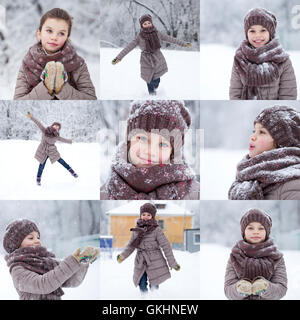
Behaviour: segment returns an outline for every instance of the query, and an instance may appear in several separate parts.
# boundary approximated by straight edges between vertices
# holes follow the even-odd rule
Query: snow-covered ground
[[[100,162],[100,151],[98,143],[79,143],[67,144],[57,143],[57,148],[60,153],[62,158],[72,167],[79,177],[76,179],[61,165],[57,162],[52,165],[48,158],[42,177],[42,186],[36,186],[36,177],[39,164],[34,156],[40,141],[8,140],[0,140],[0,150],[1,154],[0,161],[0,199],[15,200],[99,200]]]
[[[200,299],[200,252],[193,253],[185,252],[177,250],[173,250],[176,261],[180,264],[181,268],[180,271],[171,270],[171,278],[162,283],[159,287],[159,290],[154,292],[149,292],[146,299],[169,300],[186,300],[184,299],[196,300]],[[104,258],[100,258],[100,293],[101,299],[124,300],[137,300],[142,298],[138,287],[135,287],[132,281],[134,264],[135,252],[132,253],[126,260],[119,264],[116,259],[117,255],[121,252],[114,252],[112,259]]]
[[[220,300],[227,299],[224,293],[224,282],[225,272],[231,249],[217,244],[201,244],[200,257],[201,262],[200,269],[200,300]],[[288,287],[287,294],[282,298],[288,300],[299,300],[300,296],[300,251],[283,251],[286,266],[288,282]]]
[[[146,82],[140,78],[140,49],[135,49],[122,59],[122,61],[113,66],[111,62],[123,48],[100,48],[100,98],[106,100],[149,99]],[[169,71],[163,75],[158,89],[156,98],[161,99],[177,99],[200,100],[200,79],[199,73],[200,67],[200,56],[199,52],[191,51],[162,50],[164,56],[167,62]]]
[[[229,89],[232,66],[235,52],[237,48],[218,44],[202,44],[200,51],[200,100],[229,100]],[[300,80],[300,51],[287,51],[290,55],[298,84]]]
[[[202,152],[200,167],[200,200],[228,200],[228,191],[231,185],[235,181],[236,168],[238,163],[244,156],[249,151],[245,150],[233,150],[213,149],[205,148]]]
[[[11,100],[13,99],[18,71],[20,70],[16,70],[14,76],[11,77],[11,82],[7,83],[8,82],[3,80],[5,79],[0,79],[0,100]],[[90,61],[86,61],[92,82],[95,88],[96,92],[96,96],[99,98],[100,93],[99,88],[99,73],[100,71],[98,62]]]
[[[98,300],[100,299],[99,272],[99,259],[89,266],[89,269],[84,280],[81,285],[75,288],[63,288],[64,293],[65,293],[62,297],[63,300]],[[19,297],[14,287],[12,279],[9,272],[9,268],[7,266],[5,261],[4,256],[0,256],[0,271],[1,277],[0,296],[0,300],[18,300]]]

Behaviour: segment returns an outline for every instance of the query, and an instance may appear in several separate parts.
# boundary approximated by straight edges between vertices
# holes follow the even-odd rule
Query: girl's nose
[[[252,141],[255,141],[256,140],[256,136],[254,132],[250,137],[251,142]]]

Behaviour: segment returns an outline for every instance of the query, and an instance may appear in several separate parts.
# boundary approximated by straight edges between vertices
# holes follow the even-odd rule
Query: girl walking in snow
[[[251,100],[255,99],[262,100],[297,100],[297,85],[293,67],[289,56],[281,46],[275,35],[277,23],[276,17],[270,12],[262,8],[256,8],[250,10],[244,18],[244,27],[246,39],[241,44],[235,54],[230,83],[230,99],[247,100]]]
[[[136,38],[123,49],[111,63],[115,64],[119,62],[132,50],[138,45],[142,49],[140,61],[141,69],[141,77],[147,84],[149,95],[156,95],[156,89],[158,88],[160,81],[160,77],[168,71],[167,63],[160,49],[161,47],[160,40],[176,44],[180,46],[190,48],[192,44],[177,40],[177,39],[159,32],[152,23],[152,17],[148,13],[140,17],[139,21],[141,29]]]
[[[72,144],[73,140],[60,137],[59,132],[61,128],[61,123],[55,122],[50,126],[46,128],[36,119],[32,116],[29,111],[26,116],[33,121],[38,127],[42,132],[42,140],[36,152],[35,157],[40,163],[38,170],[37,177],[37,184],[41,186],[41,178],[45,165],[49,157],[52,164],[57,161],[63,166],[76,178],[79,177],[70,166],[61,158],[59,153],[55,145],[56,141]]]
[[[185,131],[190,127],[191,121],[190,115],[188,110],[181,101],[172,101],[149,100],[145,101],[136,101],[132,103],[130,114],[127,123],[127,132],[126,137],[127,141],[119,143],[115,158],[111,166],[111,173],[106,183],[100,188],[100,200],[135,200],[150,199],[173,200],[199,200],[200,187],[195,178],[195,174],[185,161],[183,154],[183,147]]]
[[[230,200],[251,200],[255,199],[278,200],[300,200],[300,112],[290,107],[284,106],[274,106],[265,109],[257,116],[254,122],[254,128],[253,133],[250,137],[249,148],[249,153],[239,163],[237,167],[236,179],[229,191],[228,195]]]
[[[83,58],[78,55],[71,43],[70,38],[72,23],[72,17],[64,10],[58,8],[54,8],[43,15],[40,21],[40,25],[37,31],[37,35],[39,42],[30,47],[23,60],[17,79],[15,90],[14,99],[41,100],[51,100],[55,99],[62,100],[86,100],[97,99],[95,93],[95,89],[91,81],[87,66]]]
[[[287,288],[287,275],[283,255],[274,244],[273,239],[269,238],[272,225],[272,221],[270,216],[264,212],[258,209],[249,209],[243,216],[240,222],[242,235],[243,239],[237,242],[233,248],[226,269],[224,290],[228,299],[235,300],[279,300],[286,294]]]
[[[81,252],[80,247],[71,255],[61,261],[56,260],[54,254],[41,245],[40,236],[40,231],[35,223],[26,219],[14,221],[7,226],[3,241],[3,246],[7,253],[5,259],[11,275],[20,300],[60,300],[64,293],[61,287],[77,287],[82,283],[86,275],[89,264],[95,260],[99,254],[99,249],[92,247],[87,247]]]
[[[137,221],[135,228],[131,228],[132,234],[131,238],[123,252],[117,256],[117,260],[120,264],[123,261],[136,249],[137,253],[135,259],[133,281],[135,286],[139,286],[141,293],[144,294],[148,292],[148,282],[149,280],[150,290],[158,289],[160,284],[171,277],[169,267],[179,271],[180,267],[175,260],[170,244],[155,219],[156,211],[156,207],[150,203],[146,203],[140,207],[140,217]],[[161,247],[166,258],[166,260],[162,253]]]

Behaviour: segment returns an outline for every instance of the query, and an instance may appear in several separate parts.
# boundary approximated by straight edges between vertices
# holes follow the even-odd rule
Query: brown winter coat
[[[66,139],[59,136],[55,137],[46,137],[45,132],[46,128],[36,119],[33,116],[31,119],[39,128],[42,132],[43,133],[42,140],[36,152],[35,157],[40,163],[44,163],[48,156],[52,164],[53,163],[56,162],[60,157],[60,155],[55,145],[56,141],[58,141],[71,144],[73,140],[69,139]]]
[[[17,266],[12,269],[11,276],[12,276],[14,285],[19,295],[20,300],[60,300],[60,297],[50,293],[61,287],[76,287],[80,285],[84,279],[88,269],[88,265],[79,264],[75,258],[71,255],[62,261],[52,270],[42,275],[29,270],[21,266]]]
[[[279,78],[275,81],[267,85],[259,87],[260,92],[263,100],[297,100],[297,85],[293,67],[289,57],[284,63],[279,64]],[[229,95],[231,100],[241,100],[242,92],[244,84],[233,65],[230,83]]]
[[[21,66],[17,79],[14,96],[14,100],[96,100],[97,98],[95,93],[95,89],[90,78],[90,77],[86,63],[84,64],[74,71],[70,73],[69,77],[72,77],[74,82],[76,83],[77,89],[76,89],[67,82],[63,86],[59,94],[54,94],[52,97],[49,93],[48,90],[42,81],[31,90],[26,78],[23,66]]]
[[[199,182],[194,179],[192,182],[191,188],[190,192],[181,200],[200,200],[200,186]],[[100,191],[100,200],[109,200],[109,197],[106,188],[106,184],[105,184],[101,186]]]
[[[250,300],[251,299],[256,300],[278,300],[282,298],[286,294],[287,288],[287,277],[284,259],[282,257],[276,266],[274,274],[269,283],[268,291],[261,296],[250,296]],[[238,293],[236,286],[237,282],[240,280],[237,275],[229,258],[226,270],[225,278],[225,282],[224,289],[226,297],[231,300],[240,300],[249,299],[249,298],[245,297]]]
[[[141,71],[141,78],[149,84],[152,78],[156,79],[159,78],[168,71],[167,63],[162,53],[159,48],[154,53],[146,52],[146,43],[144,39],[138,34],[135,39],[131,42],[120,52],[116,58],[120,60],[125,56],[138,45],[142,51],[140,59]],[[164,41],[178,45],[184,47],[186,43],[170,36],[164,34],[158,31],[157,31],[159,39]]]
[[[296,179],[296,180],[287,181],[274,190],[266,194],[264,198],[266,200],[300,200],[300,179]]]
[[[173,254],[172,249],[168,241],[160,227],[158,227],[148,234],[145,234],[137,249],[137,253],[135,259],[134,272],[133,279],[135,286],[139,286],[138,285],[143,274],[146,272],[151,286],[158,285],[164,281],[171,277],[169,267],[174,268],[177,264]],[[126,258],[136,249],[131,246],[132,241],[136,238],[138,234],[134,231],[131,238],[122,254]],[[167,261],[165,259],[160,248],[162,248]]]

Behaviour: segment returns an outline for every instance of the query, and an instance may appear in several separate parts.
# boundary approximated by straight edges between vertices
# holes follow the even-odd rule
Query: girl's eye
[[[62,32],[59,33],[60,36],[64,36],[66,34]]]
[[[144,136],[138,136],[138,140],[140,140],[142,142],[147,142],[148,140],[148,138]]]
[[[167,143],[162,143],[164,142],[160,143],[160,147],[164,148],[168,148],[169,147]]]
[[[53,30],[47,29],[46,32],[51,33],[52,31]]]
[[[265,131],[261,130],[260,129],[260,134],[265,134]]]

